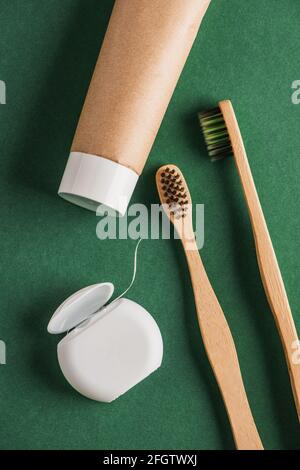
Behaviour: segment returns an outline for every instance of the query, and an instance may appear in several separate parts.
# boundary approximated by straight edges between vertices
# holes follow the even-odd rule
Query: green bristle
[[[199,120],[200,122],[211,161],[216,161],[227,157],[232,155],[232,147],[230,139],[224,119],[220,108],[216,108],[205,113],[199,113]]]

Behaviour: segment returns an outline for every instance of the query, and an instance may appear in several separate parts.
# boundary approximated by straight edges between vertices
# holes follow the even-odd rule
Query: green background
[[[113,4],[113,0],[0,0],[0,78],[7,84],[7,104],[0,106],[1,295],[0,338],[7,343],[7,365],[0,367],[0,447],[7,449],[233,449],[234,444],[223,404],[205,355],[198,330],[191,286],[179,241],[158,240],[144,241],[140,249],[140,261],[136,283],[128,297],[138,301],[153,314],[161,329],[165,348],[163,365],[157,372],[112,404],[95,403],[80,396],[65,381],[57,365],[56,348],[59,338],[47,334],[46,327],[51,314],[66,297],[84,286],[103,281],[113,281],[119,294],[130,281],[135,240],[99,241],[96,236],[96,215],[59,199],[57,192],[77,122]],[[280,341],[261,285],[249,220],[233,161],[229,159],[215,165],[209,162],[198,126],[196,112],[214,106],[218,100],[229,98],[233,101],[248,152],[251,166],[282,271],[298,330],[300,326],[300,248],[299,244],[300,168],[300,107],[291,103],[291,83],[299,78],[300,22],[299,0],[213,0],[163,123],[143,175],[134,194],[133,202],[158,203],[154,180],[155,171],[161,164],[174,162],[183,170],[195,202],[205,204],[205,243],[202,254],[208,273],[225,312],[235,339],[249,400],[266,449],[300,449],[300,432]]]

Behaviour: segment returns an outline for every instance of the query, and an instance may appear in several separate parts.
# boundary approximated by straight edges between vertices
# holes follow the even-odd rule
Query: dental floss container
[[[111,402],[129,390],[161,366],[163,354],[163,344],[160,331],[154,319],[144,308],[134,301],[124,298],[119,298],[107,305],[113,293],[115,287],[110,283],[101,283],[84,288],[69,297],[55,312],[48,325],[48,332],[52,334],[68,333],[59,343],[57,349],[59,365],[65,377],[74,389],[88,398],[102,402]]]

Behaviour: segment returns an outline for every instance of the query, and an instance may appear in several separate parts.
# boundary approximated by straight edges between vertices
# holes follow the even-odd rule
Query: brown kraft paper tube
[[[138,177],[142,171],[181,73],[199,29],[201,22],[211,0],[116,0],[109,24],[81,115],[72,146],[71,154],[82,154],[86,156],[101,157],[101,161],[107,159],[126,168]],[[101,196],[95,198],[86,196],[90,199],[96,199],[98,203],[106,203]],[[91,179],[90,184],[96,184],[98,180]],[[76,171],[76,183],[80,176]],[[129,203],[130,195],[125,205]],[[113,207],[113,202],[107,204]],[[107,198],[112,201],[113,197]]]

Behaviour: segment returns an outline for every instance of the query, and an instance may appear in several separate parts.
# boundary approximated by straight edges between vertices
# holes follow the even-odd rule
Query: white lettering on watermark
[[[4,341],[0,340],[0,365],[5,365],[6,363],[6,343]]]
[[[291,99],[293,104],[295,105],[299,105],[300,103],[300,80],[295,80],[292,84],[292,89],[295,90],[292,94]]]
[[[134,240],[143,239],[149,239],[153,240],[164,239],[176,239],[181,238],[186,241],[191,242],[190,246],[192,251],[194,248],[201,249],[204,244],[204,204],[198,204],[185,208],[192,213],[194,208],[195,229],[195,233],[188,218],[183,218],[175,219],[176,230],[175,231],[173,225],[164,212],[169,209],[158,204],[152,204],[149,211],[148,207],[142,204],[133,204],[128,209],[127,213],[122,217],[117,215],[115,211],[103,205],[98,206],[96,214],[101,219],[97,224],[96,231],[97,237],[101,240],[130,239]],[[195,237],[196,241],[196,248],[193,241]]]
[[[297,340],[293,342],[292,347],[292,348],[294,351],[292,355],[292,360],[293,364],[298,365],[300,365],[300,341],[298,340]]]
[[[5,105],[6,103],[6,83],[4,81],[0,80],[0,105]]]

